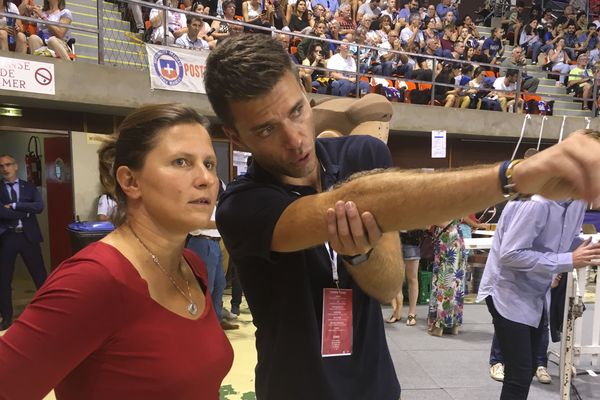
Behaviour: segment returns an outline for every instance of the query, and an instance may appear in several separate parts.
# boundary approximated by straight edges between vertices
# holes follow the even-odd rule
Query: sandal
[[[393,315],[384,321],[387,323],[392,324],[400,321],[402,320],[401,316],[400,318],[397,318]]]
[[[416,314],[408,314],[406,324],[408,326],[412,326],[416,325]]]

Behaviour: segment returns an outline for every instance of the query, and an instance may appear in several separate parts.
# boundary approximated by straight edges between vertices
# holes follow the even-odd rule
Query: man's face
[[[448,21],[452,21],[454,19],[454,15],[452,11],[448,11],[445,18]]]
[[[569,17],[575,14],[574,11],[573,7],[569,5],[567,5],[564,10],[564,15],[567,17]]]
[[[10,182],[14,182],[17,177],[18,166],[16,162],[12,157],[5,156],[0,158],[0,174],[5,181]]]
[[[380,2],[378,1],[371,1],[369,4],[371,9],[374,10],[378,7],[380,6]]]
[[[516,74],[514,75],[508,76],[509,85],[510,84],[514,84],[518,81],[517,80],[518,75]]]
[[[201,28],[201,21],[197,19],[193,19],[191,23],[188,26],[188,36],[192,38],[194,38],[198,35]]]
[[[575,26],[571,25],[567,28],[567,33],[572,34],[576,33],[575,32]]]
[[[279,34],[277,38],[278,40],[281,44],[283,48],[286,52],[289,50],[289,36],[288,36],[284,34]]]
[[[455,47],[454,45],[455,52],[459,53],[457,54],[462,54],[464,52],[465,48],[465,46],[463,42],[456,42]]]
[[[419,27],[421,24],[421,19],[417,17],[413,18],[411,23],[413,27]]]
[[[580,56],[577,60],[577,64],[579,68],[583,68],[582,69],[586,67],[589,61],[589,57],[585,56]]]
[[[388,0],[388,7],[390,11],[396,9],[396,1],[394,0]]]
[[[428,42],[428,48],[433,51],[437,50],[440,46],[440,45],[439,41],[435,40],[431,40],[429,41]]]
[[[522,49],[514,49],[512,55],[514,60],[519,60],[521,58],[522,54]]]
[[[350,18],[351,14],[351,12],[350,7],[341,7],[339,10],[340,13],[342,17],[346,19]]]
[[[417,1],[411,1],[409,5],[409,8],[414,11],[415,9],[416,11],[419,7],[419,2]]]
[[[314,149],[315,133],[312,111],[304,92],[293,74],[288,71],[271,91],[260,97],[254,99],[234,102],[230,102],[230,107],[235,129],[225,128],[226,134],[240,147],[251,152],[257,163],[284,182],[291,183],[296,179],[306,178],[315,173],[318,162]]]

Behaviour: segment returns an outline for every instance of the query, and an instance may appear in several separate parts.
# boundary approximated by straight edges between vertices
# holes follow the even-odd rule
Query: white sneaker
[[[548,372],[547,368],[542,366],[539,366],[536,371],[536,376],[539,382],[543,384],[550,384],[552,380],[551,377]]]
[[[222,311],[222,317],[229,320],[234,320],[238,318],[238,316],[237,315],[232,313],[228,310],[225,308],[223,308]]]
[[[490,377],[495,380],[501,382],[503,382],[504,378],[504,365],[501,363],[496,363],[490,367]]]

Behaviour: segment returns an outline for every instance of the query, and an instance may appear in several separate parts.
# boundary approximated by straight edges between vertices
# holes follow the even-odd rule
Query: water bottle
[[[15,38],[14,36],[16,23],[16,19],[7,17],[6,20],[7,25],[10,29],[11,27],[13,29],[8,31],[11,32],[13,32],[8,35],[8,41],[9,45],[14,45],[15,43]]]

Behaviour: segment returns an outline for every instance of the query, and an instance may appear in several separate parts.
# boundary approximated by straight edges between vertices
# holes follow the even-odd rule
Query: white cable
[[[531,115],[530,114],[526,114],[524,119],[519,139],[514,150],[511,160],[514,160],[518,149],[522,141],[524,134],[526,123],[527,121],[531,119]]]
[[[547,116],[543,116],[542,120],[541,125],[538,142],[537,144],[537,148],[535,148],[539,151],[540,149],[543,132],[544,124],[545,120],[549,118]]]
[[[586,123],[586,128],[584,129],[589,129],[590,127],[591,122],[591,118],[589,117],[585,117]]]
[[[566,116],[563,116],[563,120],[561,126],[559,138],[558,142],[560,143],[562,141],[563,137],[564,127],[566,119]]]

